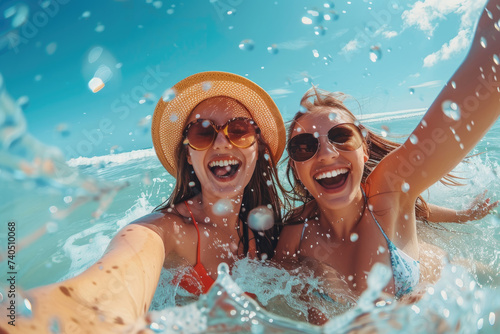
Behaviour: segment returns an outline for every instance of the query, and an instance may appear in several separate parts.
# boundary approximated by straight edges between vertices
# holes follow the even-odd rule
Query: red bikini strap
[[[188,205],[187,201],[184,202],[190,214],[193,221],[195,227],[197,231],[198,236],[197,251],[197,257],[196,261],[197,265],[200,261],[201,253],[200,245],[201,241],[201,238],[198,226],[193,214]]]

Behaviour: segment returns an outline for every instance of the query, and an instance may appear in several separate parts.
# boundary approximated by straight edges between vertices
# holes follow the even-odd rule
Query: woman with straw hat
[[[187,263],[193,270],[176,278],[175,283],[196,294],[208,291],[217,275],[217,265],[223,261],[230,265],[240,256],[262,256],[272,253],[276,240],[272,238],[275,221],[281,221],[281,205],[276,186],[277,182],[276,163],[280,158],[285,146],[285,130],[281,114],[269,95],[255,83],[238,75],[221,72],[206,72],[193,75],[177,83],[157,104],[152,123],[152,133],[155,150],[162,164],[176,179],[176,186],[168,201],[154,212],[127,226],[115,236],[103,257],[81,275],[65,281],[34,289],[26,294],[32,306],[32,318],[18,318],[16,327],[9,328],[10,331],[41,333],[59,329],[65,333],[83,329],[90,332],[125,331],[132,329],[136,321],[147,313],[159,279],[161,268]],[[247,223],[253,207],[269,214],[265,221],[273,221],[273,227],[264,233],[251,230]]]

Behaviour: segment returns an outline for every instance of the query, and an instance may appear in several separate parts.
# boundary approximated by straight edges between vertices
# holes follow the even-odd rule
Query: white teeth
[[[348,169],[346,168],[340,168],[340,169],[324,172],[315,177],[316,180],[320,180],[326,178],[332,178],[337,176],[341,174],[344,174],[348,172]]]
[[[215,166],[222,167],[230,166],[234,165],[238,165],[238,161],[236,160],[219,160],[217,161],[213,161],[209,163],[209,167],[217,167]]]

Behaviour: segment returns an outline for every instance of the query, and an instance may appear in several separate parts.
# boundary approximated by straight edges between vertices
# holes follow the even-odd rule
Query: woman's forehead
[[[244,106],[236,100],[228,97],[215,97],[204,100],[193,109],[188,120],[189,122],[199,118],[205,119],[209,119],[221,124],[230,119],[237,117],[242,117],[251,118],[251,116]]]
[[[346,115],[345,111],[341,110],[337,108],[326,107],[321,109],[308,112],[297,120],[296,124],[293,131],[293,134],[297,134],[301,132],[307,132],[318,131],[322,129],[328,130],[332,127],[338,124],[345,123],[353,123],[351,118]]]

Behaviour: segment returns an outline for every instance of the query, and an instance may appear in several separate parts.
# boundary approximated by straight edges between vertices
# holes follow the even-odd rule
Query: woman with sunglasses
[[[147,312],[159,280],[161,269],[188,265],[190,269],[177,276],[174,282],[194,294],[207,292],[217,276],[217,267],[222,261],[231,264],[242,255],[259,256],[272,253],[275,240],[271,239],[274,227],[265,233],[250,230],[247,221],[252,209],[264,206],[274,211],[273,221],[281,221],[281,205],[275,184],[277,180],[275,162],[279,160],[285,145],[285,127],[280,113],[270,96],[261,88],[246,78],[225,72],[203,72],[191,76],[177,83],[156,106],[152,124],[153,143],[159,159],[168,172],[177,179],[175,188],[167,202],[152,213],[125,227],[111,242],[104,256],[94,265],[78,276],[68,280],[28,291],[26,295],[32,306],[32,318],[16,317],[16,327],[9,328],[9,332],[31,333],[56,332],[131,332],[139,319]]]
[[[367,274],[376,262],[392,267],[393,278],[385,290],[399,298],[410,292],[418,284],[420,276],[420,252],[416,226],[416,219],[427,214],[420,196],[422,192],[441,179],[460,162],[482,137],[499,116],[500,105],[497,75],[500,43],[493,42],[500,38],[500,33],[493,24],[500,18],[499,1],[490,1],[479,22],[475,38],[467,58],[442,91],[407,141],[398,147],[391,147],[388,142],[362,126],[343,103],[343,95],[311,88],[300,101],[306,111],[297,113],[289,127],[288,157],[288,174],[297,197],[304,205],[292,212],[287,219],[288,223],[303,223],[285,226],[281,234],[275,257],[278,261],[293,257],[312,258],[333,268],[344,278],[351,290],[359,295],[367,286]],[[446,115],[446,107],[461,111],[461,118]],[[491,41],[486,49],[481,46],[480,39]],[[415,210],[416,204],[424,210]]]

